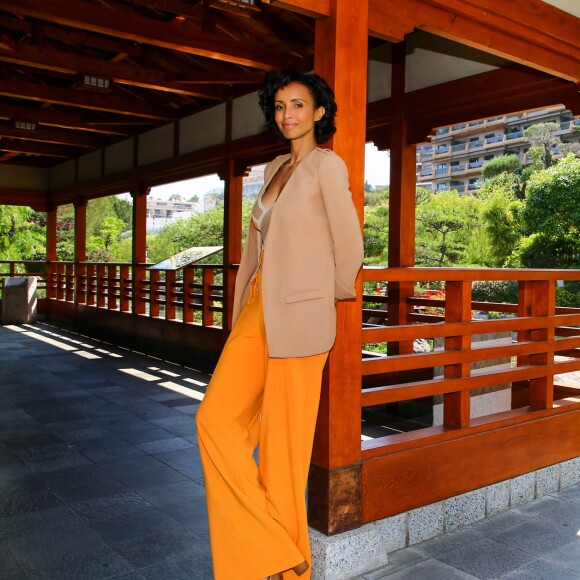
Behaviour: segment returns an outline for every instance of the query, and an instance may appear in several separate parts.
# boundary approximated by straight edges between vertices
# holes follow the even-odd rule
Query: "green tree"
[[[388,199],[379,204],[367,205],[364,209],[364,255],[366,264],[387,264],[388,248],[389,216],[389,208]]]
[[[528,184],[527,202],[522,214],[528,238],[521,244],[520,253],[522,264],[528,267],[577,268],[580,264],[580,205],[577,200],[580,189],[580,159],[571,153],[554,166],[533,175]]]
[[[0,206],[0,260],[32,260],[45,259],[46,236],[45,231],[45,222],[41,214],[36,213],[31,208],[22,206]]]
[[[433,193],[430,199],[417,207],[416,261],[418,265],[443,267],[455,265],[471,261],[473,248],[482,247],[482,239],[480,215],[481,205],[480,201],[471,196],[460,195],[453,191]],[[484,260],[483,255],[477,260]]]
[[[484,164],[482,168],[482,174],[485,179],[489,179],[504,173],[509,173],[514,174],[516,171],[521,170],[521,163],[519,157],[513,154],[508,155],[504,155],[491,159]]]
[[[532,147],[529,153],[532,157],[540,159],[547,170],[553,163],[552,154],[552,149],[562,144],[561,139],[554,134],[560,129],[559,123],[551,122],[534,124],[523,131],[525,139],[531,143]]]

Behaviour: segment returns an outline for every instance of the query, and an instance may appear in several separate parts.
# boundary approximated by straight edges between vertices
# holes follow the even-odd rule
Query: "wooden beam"
[[[257,74],[253,73],[241,74],[223,73],[201,73],[203,74],[183,72],[185,73],[167,73],[166,77],[168,81],[178,84],[189,84],[202,85],[207,84],[248,85],[257,85],[263,83],[266,74],[261,73]]]
[[[0,95],[48,103],[78,107],[87,109],[160,120],[174,120],[176,114],[155,106],[128,98],[112,94],[104,94],[65,88],[53,87],[8,79],[0,79]]]
[[[287,67],[301,68],[301,60],[286,54],[270,50],[265,50],[254,44],[236,41],[208,33],[190,30],[160,21],[134,14],[119,13],[106,8],[90,5],[79,0],[63,0],[47,3],[42,0],[3,0],[2,8],[15,14],[37,18],[62,25],[84,30],[127,39],[193,55],[234,63],[266,70]]]
[[[117,83],[191,96],[221,101],[225,96],[223,90],[207,87],[195,87],[167,81],[164,71],[128,65],[56,50],[46,46],[34,46],[20,43],[15,50],[0,50],[0,61],[70,74],[85,73],[108,78]]]
[[[93,35],[81,30],[77,30],[48,23],[43,21],[42,28],[44,38],[56,39],[60,42],[67,44],[77,44],[83,46],[87,46],[114,53],[120,53],[136,57],[141,59],[142,53],[142,47],[138,44],[118,38],[107,37],[100,35]],[[0,15],[0,27],[17,32],[25,33],[32,37],[37,29],[37,23],[19,18],[11,18],[4,15]]]
[[[372,23],[371,34],[388,39],[398,39],[415,29],[420,29],[478,49],[549,73],[576,82],[580,80],[580,50],[577,45],[567,44],[569,39],[568,28],[577,26],[578,18],[561,12],[561,25],[553,26],[550,18],[546,24],[553,34],[561,35],[566,39],[557,41],[555,50],[547,40],[538,45],[539,33],[531,27],[519,25],[519,36],[513,33],[517,26],[510,27],[504,16],[503,4],[497,9],[493,27],[487,22],[488,15],[486,11],[471,8],[469,18],[462,15],[459,10],[465,8],[464,3],[457,0],[448,1],[432,0],[407,0],[403,2],[396,0],[369,0],[369,19]],[[530,6],[538,6],[542,3],[538,0],[524,0]],[[503,23],[500,28],[496,21],[503,19]],[[569,46],[569,50],[564,52],[564,46]]]
[[[20,140],[7,140],[0,137],[0,151],[5,151],[54,157],[71,158],[78,156],[78,151],[64,146],[41,143],[23,142]]]
[[[328,17],[331,13],[331,7],[330,0],[262,0],[262,3],[294,12],[315,18],[319,18]]]
[[[65,145],[87,148],[98,148],[104,144],[103,140],[97,136],[88,133],[80,134],[74,132],[58,130],[48,130],[38,129],[34,131],[28,131],[20,130],[4,125],[0,124],[0,137],[15,138],[27,141],[41,142]]]
[[[35,190],[8,188],[0,188],[0,206],[5,205],[26,206],[31,207],[37,211],[46,211],[47,205],[47,193],[42,191]]]

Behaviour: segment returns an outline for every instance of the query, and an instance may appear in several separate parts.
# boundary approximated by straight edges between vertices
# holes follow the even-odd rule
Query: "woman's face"
[[[320,120],[324,114],[324,107],[315,107],[315,103],[308,87],[300,83],[291,83],[276,92],[274,99],[275,117],[275,121],[280,131],[285,138],[289,140],[299,139],[309,135],[314,137],[315,122]]]

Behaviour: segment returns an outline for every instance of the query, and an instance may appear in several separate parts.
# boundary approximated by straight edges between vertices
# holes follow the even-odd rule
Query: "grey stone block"
[[[334,536],[328,537],[312,529],[310,531],[310,536],[312,559],[312,580],[343,580],[362,573],[367,570],[385,565],[388,561],[387,551],[382,543],[382,539],[376,524],[368,524],[358,529]]]
[[[510,483],[510,502],[511,508],[531,500],[534,498],[535,490],[535,472],[531,472],[512,479]]]
[[[376,522],[376,523],[381,540],[388,554],[402,548],[407,545],[407,515],[404,513],[382,519]]]
[[[566,487],[574,484],[580,482],[580,456],[571,460],[561,463],[561,487]]]
[[[433,537],[444,532],[444,502],[439,502],[409,511],[408,516],[409,545],[417,543]]]
[[[445,530],[450,531],[459,528],[484,518],[485,516],[485,489],[480,489],[447,499],[444,503],[445,507]]]
[[[541,497],[558,490],[560,486],[560,469],[559,465],[555,465],[536,471],[536,497]]]
[[[509,479],[486,487],[486,494],[487,498],[486,503],[486,515],[489,517],[509,509],[510,493],[510,484]]]

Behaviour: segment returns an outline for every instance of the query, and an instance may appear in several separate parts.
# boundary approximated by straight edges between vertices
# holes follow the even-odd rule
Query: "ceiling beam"
[[[168,81],[181,84],[216,84],[239,85],[260,85],[264,82],[265,74],[229,74],[225,73],[213,74],[205,73],[201,74],[195,73],[182,73],[174,74],[168,73],[167,76]]]
[[[0,205],[5,205],[28,206],[37,211],[46,211],[47,207],[47,193],[42,191],[10,188],[0,188]]]
[[[267,70],[275,68],[301,68],[302,64],[301,60],[287,54],[270,50],[265,50],[254,44],[237,41],[211,34],[173,25],[135,14],[120,13],[110,9],[88,4],[79,0],[53,0],[49,2],[42,0],[2,0],[2,9],[18,15],[35,17],[55,23],[79,29],[131,40],[180,52]]]
[[[567,54],[556,51],[547,43],[537,44],[537,35],[541,34],[531,27],[523,25],[519,28],[520,36],[512,32],[516,27],[510,27],[511,20],[506,19],[503,7],[496,11],[501,13],[495,16],[493,26],[488,23],[489,13],[476,10],[470,5],[470,17],[463,16],[461,12],[465,7],[463,0],[404,0],[369,0],[369,21],[371,25],[370,34],[395,42],[403,40],[405,35],[416,29],[423,30],[475,48],[574,82],[580,81],[580,49],[577,43],[568,50]],[[578,19],[560,11],[562,24],[554,24],[551,19],[545,22],[545,27],[553,35],[558,35],[568,39],[567,26],[577,26]],[[537,7],[543,3],[539,0],[511,0]],[[563,43],[559,41],[557,49],[562,50]]]
[[[331,13],[330,4],[330,0],[262,0],[262,3],[294,12],[315,18],[329,17]]]
[[[64,158],[73,158],[77,156],[78,151],[74,149],[65,146],[42,143],[23,142],[20,140],[15,140],[0,138],[0,151],[6,151],[20,153],[39,155]]]
[[[0,61],[37,68],[72,74],[84,73],[109,78],[118,83],[150,89],[215,100],[223,100],[226,96],[222,90],[207,87],[202,89],[178,84],[167,81],[163,71],[133,66],[74,54],[61,51],[45,46],[39,47],[20,43],[14,50],[0,50]]]
[[[578,49],[578,37],[580,33],[580,27],[577,21],[572,24],[572,19],[561,18],[568,15],[542,2],[536,3],[527,1],[515,0],[500,3],[483,0],[459,0],[426,0],[432,5],[447,10],[467,19],[477,22],[484,22],[490,29],[499,31],[513,37],[520,37],[533,44],[541,46],[566,57],[580,57]],[[538,10],[541,4],[542,8]]]
[[[122,136],[131,136],[135,131],[133,127],[119,123],[107,125],[96,122],[89,121],[74,112],[64,114],[44,108],[31,108],[19,106],[3,104],[0,108],[0,118],[11,120],[31,121],[38,124],[68,129]]]
[[[0,95],[48,103],[70,106],[87,109],[147,118],[157,120],[173,120],[177,114],[165,109],[132,99],[112,94],[103,94],[89,91],[55,87],[0,78]]]
[[[186,3],[181,0],[136,0],[135,4],[143,5],[154,9],[189,18],[198,21],[203,20],[203,7],[198,4],[198,5]]]
[[[84,45],[113,53],[121,53],[140,58],[142,55],[141,45],[134,42],[127,41],[117,38],[107,37],[100,35],[88,34],[85,31],[77,30],[44,22],[40,25],[44,38],[58,39],[61,43]],[[38,23],[24,20],[21,18],[11,18],[0,14],[0,27],[20,33],[25,33],[33,37],[38,32]]]
[[[89,133],[82,133],[53,129],[48,130],[44,129],[39,129],[32,131],[19,130],[6,125],[0,125],[0,137],[13,138],[21,139],[27,141],[41,142],[87,148],[98,148],[104,144],[104,140]]]

